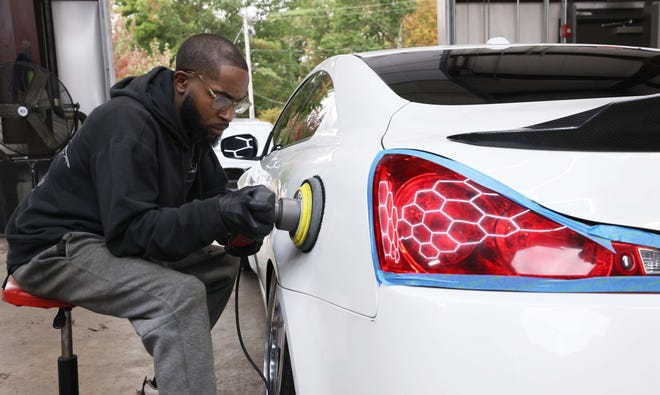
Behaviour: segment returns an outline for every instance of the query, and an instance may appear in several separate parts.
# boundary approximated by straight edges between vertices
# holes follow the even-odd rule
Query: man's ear
[[[174,76],[174,88],[177,93],[181,94],[185,94],[189,88],[190,82],[188,74],[182,71],[175,71]]]

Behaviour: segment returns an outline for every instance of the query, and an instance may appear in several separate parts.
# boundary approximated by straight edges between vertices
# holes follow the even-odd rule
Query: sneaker
[[[158,389],[157,388],[156,379],[150,380],[146,377],[145,377],[143,381],[142,388],[141,390],[137,391],[137,395],[158,395],[159,393]]]

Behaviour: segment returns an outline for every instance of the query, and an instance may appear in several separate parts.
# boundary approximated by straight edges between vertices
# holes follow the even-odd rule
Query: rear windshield
[[[643,95],[660,93],[660,52],[632,48],[573,46],[525,46],[502,49],[473,48],[448,50],[415,51],[362,58],[396,94],[408,100],[421,103],[446,105],[500,103]]]

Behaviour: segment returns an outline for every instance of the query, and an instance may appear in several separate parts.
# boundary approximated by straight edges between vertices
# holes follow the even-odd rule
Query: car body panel
[[[489,130],[507,130],[540,123],[588,110],[620,99],[605,98],[576,101],[520,103],[470,106],[434,106],[412,103],[396,113],[383,140],[385,148],[406,148],[438,153],[447,158],[457,161],[501,182],[543,206],[569,216],[591,221],[650,229],[660,230],[660,185],[649,178],[649,169],[660,169],[660,153],[550,151],[483,147],[450,141],[446,137],[453,134]],[[467,123],[466,118],[476,113],[479,117],[472,116]],[[626,200],[625,196],[635,196]]]
[[[308,295],[281,289],[294,364],[297,394],[416,394],[568,394],[619,394],[624,393],[653,394],[660,383],[648,358],[660,352],[654,333],[660,329],[660,295],[622,294],[563,294],[525,293],[522,299],[518,293],[453,290],[419,287],[383,286],[378,289],[379,312],[375,319],[360,316]]]
[[[393,113],[407,102],[393,95],[374,74],[372,81],[346,72],[343,78],[334,80],[337,113],[329,115],[311,139],[271,152],[239,180],[241,185],[257,183],[267,185],[280,197],[292,197],[305,180],[317,176],[323,184],[325,195],[324,215],[316,246],[308,253],[303,253],[294,246],[287,232],[276,230],[266,242],[273,247],[274,255],[265,247],[253,258],[260,262],[278,262],[276,274],[285,288],[311,294],[361,314],[376,315],[375,275],[372,267],[353,263],[372,260],[370,250],[362,247],[370,244],[370,232],[368,228],[356,228],[355,223],[368,223],[368,206],[367,195],[370,163],[382,148],[379,141],[390,120],[382,116],[384,110]],[[317,70],[351,69],[356,67],[367,68],[365,64],[354,56],[344,56],[322,64]],[[366,106],[356,115],[352,108],[342,106],[344,95],[353,95],[353,89],[364,93],[373,91],[374,87],[383,89],[381,96],[353,98]],[[262,292],[265,292],[265,271],[260,267],[257,272],[262,279]],[[345,178],[349,173],[355,179],[348,184]]]
[[[660,347],[653,334],[660,329],[660,295],[654,292],[658,277],[646,276],[635,284],[615,289],[592,287],[599,279],[578,280],[542,279],[531,286],[512,286],[507,291],[447,284],[441,274],[428,281],[419,281],[420,276],[381,278],[372,217],[373,211],[371,176],[376,162],[387,151],[458,163],[459,168],[495,184],[539,211],[565,226],[578,223],[584,229],[632,228],[656,243],[660,226],[659,185],[654,176],[660,160],[660,153],[639,153],[532,150],[478,146],[449,140],[448,136],[463,133],[517,129],[572,115],[629,97],[469,105],[434,105],[413,103],[396,95],[360,57],[380,56],[397,50],[368,54],[336,56],[320,64],[309,76],[322,70],[330,74],[334,88],[334,106],[312,136],[288,146],[274,147],[239,179],[239,186],[265,184],[280,197],[292,197],[305,180],[315,176],[322,181],[325,195],[323,219],[314,249],[306,253],[295,247],[288,232],[275,229],[249,263],[258,275],[264,297],[269,282],[278,282],[276,294],[282,306],[297,394],[473,394],[656,393],[659,383],[653,369]],[[496,276],[474,275],[472,281],[488,285],[498,282]]]

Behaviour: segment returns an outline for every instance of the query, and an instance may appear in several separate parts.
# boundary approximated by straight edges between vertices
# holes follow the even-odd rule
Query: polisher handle
[[[300,203],[297,199],[287,198],[280,198],[275,205],[275,226],[277,229],[289,231],[295,231],[299,226],[301,211]]]
[[[297,199],[287,198],[280,198],[275,205],[275,222],[274,224],[277,229],[295,232],[299,225],[301,210],[300,203]],[[236,247],[243,247],[251,245],[254,241],[247,238],[241,234],[237,234],[230,239],[227,244]]]
[[[253,244],[255,241],[247,238],[241,234],[238,234],[234,236],[229,240],[228,239],[227,245],[234,247],[240,248],[241,247],[245,247]]]

